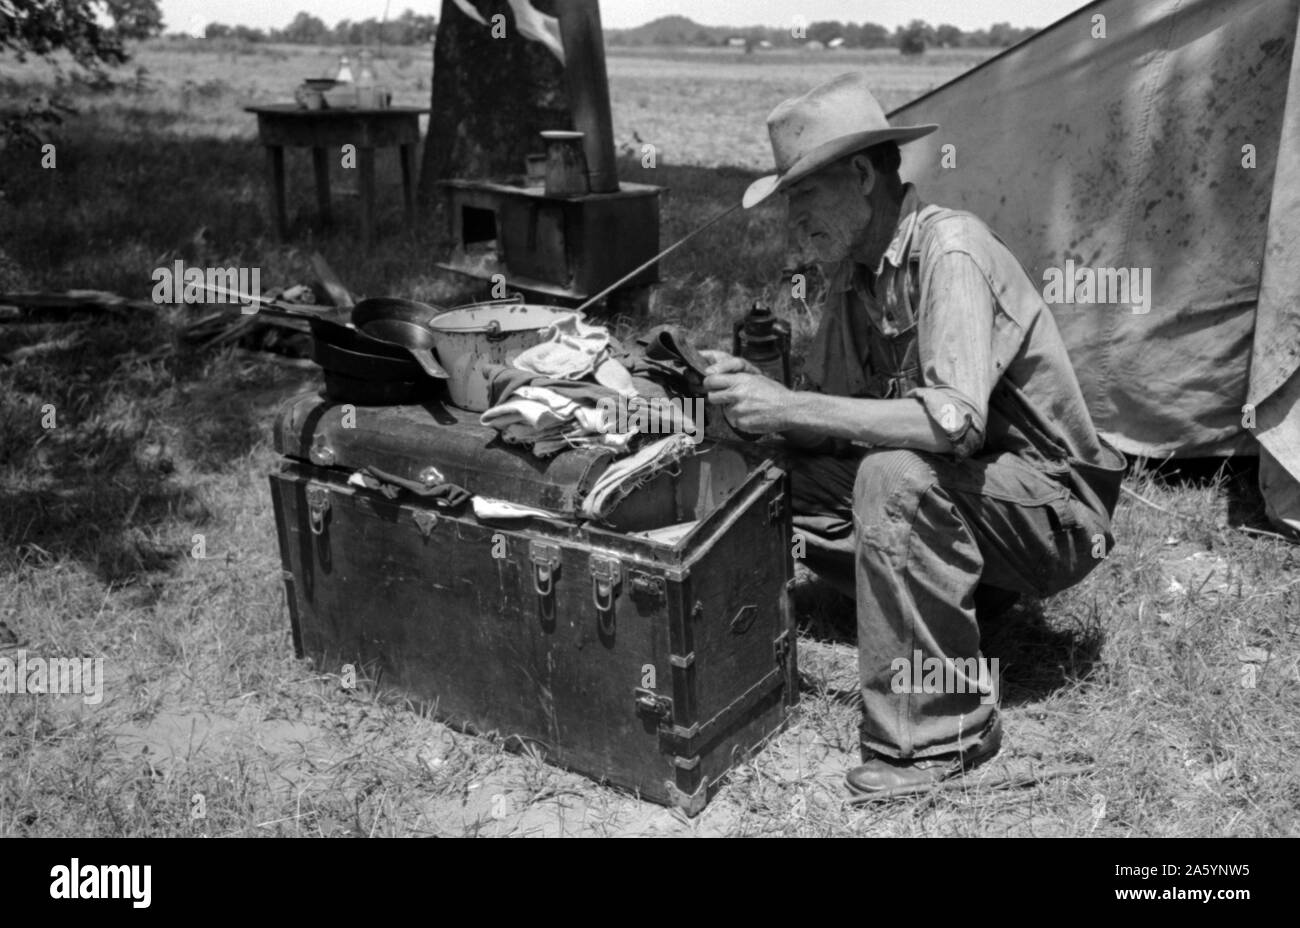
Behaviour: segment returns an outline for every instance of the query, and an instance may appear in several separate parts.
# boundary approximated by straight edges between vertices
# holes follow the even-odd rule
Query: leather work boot
[[[877,755],[847,774],[846,781],[851,791],[860,796],[878,800],[885,800],[923,792],[941,782],[963,773],[993,757],[1000,748],[1002,735],[1000,713],[994,719],[981,743],[969,751],[915,760],[903,760]]]

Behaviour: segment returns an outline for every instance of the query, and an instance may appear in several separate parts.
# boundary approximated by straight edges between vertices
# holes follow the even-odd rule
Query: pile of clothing
[[[504,442],[530,447],[535,456],[548,457],[572,447],[603,447],[620,456],[633,451],[649,434],[686,436],[697,442],[704,432],[703,372],[708,362],[690,346],[683,332],[676,326],[658,326],[637,340],[635,347],[626,350],[604,327],[586,322],[575,312],[552,326],[542,342],[520,354],[510,365],[493,365],[489,372],[492,406],[479,417],[482,424],[498,429]]]
[[[605,448],[616,457],[585,496],[580,516],[601,521],[608,519],[620,502],[644,483],[694,452],[704,433],[704,371],[709,363],[691,347],[685,333],[676,326],[656,326],[626,350],[603,326],[586,323],[576,312],[553,325],[540,343],[517,356],[510,365],[492,365],[488,372],[492,406],[479,417],[482,424],[496,428],[505,442],[529,447],[535,456],[546,458],[570,448]],[[480,518],[516,518],[557,515],[504,500],[474,497],[474,512]]]

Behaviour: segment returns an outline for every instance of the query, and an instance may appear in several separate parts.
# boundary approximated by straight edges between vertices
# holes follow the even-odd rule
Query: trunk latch
[[[435,512],[428,510],[416,510],[413,514],[413,519],[421,535],[427,539],[438,522],[438,517]]]
[[[663,577],[652,575],[639,570],[631,570],[628,574],[630,580],[631,594],[634,598],[648,600],[661,601],[665,599],[665,587]]]
[[[550,595],[553,589],[553,580],[555,571],[560,567],[560,550],[558,545],[554,543],[536,540],[531,540],[529,544],[529,558],[533,565],[534,584],[537,594],[542,597],[546,597]]]
[[[593,579],[593,600],[598,611],[605,612],[612,610],[614,604],[615,590],[621,579],[621,567],[618,558],[604,555],[592,554],[590,561],[590,569]]]
[[[660,695],[652,690],[644,688],[635,688],[634,693],[636,711],[640,714],[648,715],[663,719],[668,718],[672,712],[672,701],[669,697]]]
[[[326,436],[322,433],[318,433],[314,438],[313,443],[309,451],[309,458],[313,464],[320,466],[332,466],[336,460],[335,452],[328,444]]]
[[[321,486],[307,486],[306,491],[306,497],[310,526],[312,533],[319,536],[323,533],[326,516],[330,508],[330,494],[328,489]]]

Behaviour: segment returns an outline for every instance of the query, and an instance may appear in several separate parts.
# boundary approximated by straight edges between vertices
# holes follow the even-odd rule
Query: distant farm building
[[[745,47],[747,43],[746,39],[742,37],[729,37],[726,44],[730,47]]]

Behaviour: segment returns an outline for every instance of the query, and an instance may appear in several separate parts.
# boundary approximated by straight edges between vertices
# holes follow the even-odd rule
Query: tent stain
[[[1271,57],[1275,55],[1285,47],[1286,43],[1285,39],[1279,38],[1265,41],[1260,43],[1259,47],[1266,57]]]

